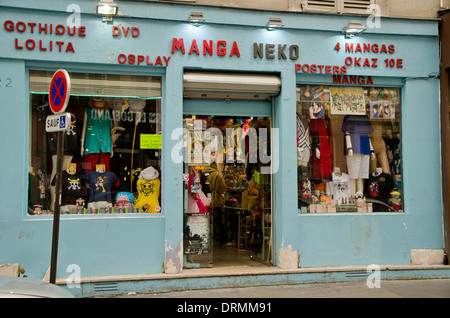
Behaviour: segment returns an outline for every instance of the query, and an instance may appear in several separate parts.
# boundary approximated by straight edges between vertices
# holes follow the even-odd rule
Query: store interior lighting
[[[197,27],[206,20],[203,15],[203,12],[199,11],[192,11],[188,19],[188,21],[192,23],[193,25]]]
[[[266,25],[267,30],[271,31],[284,26],[284,25],[281,18],[279,17],[271,17]]]
[[[113,1],[115,0],[101,0],[97,3],[96,8],[96,14],[102,16],[104,21],[112,21],[113,16],[116,16],[118,13],[118,5]]]
[[[343,28],[343,33],[345,34],[346,38],[350,38],[354,37],[354,35],[361,33],[367,29],[362,25],[363,24],[359,21],[355,20],[350,20],[347,25]]]

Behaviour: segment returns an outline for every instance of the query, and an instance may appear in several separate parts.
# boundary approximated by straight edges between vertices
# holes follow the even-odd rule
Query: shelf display
[[[270,144],[259,136],[258,128],[263,128],[266,134],[271,122],[266,118],[229,118],[208,116],[184,115],[185,128],[190,134],[192,141],[185,140],[185,155],[191,159],[202,153],[202,158],[184,164],[184,264],[185,268],[213,266],[213,258],[214,250],[212,242],[221,248],[237,249],[241,253],[248,253],[250,259],[265,263],[272,263],[272,241],[271,176],[261,173],[263,165],[257,158],[263,151],[268,152]],[[210,155],[213,160],[205,156],[205,150],[215,149]],[[234,134],[226,134],[231,130]],[[206,213],[201,209],[206,208]]]
[[[354,87],[339,87],[319,85],[297,85],[297,146],[298,208],[299,213],[380,212],[403,212],[402,199],[401,136],[400,121],[401,115],[400,88]],[[311,153],[306,151],[310,145]]]
[[[80,73],[71,73],[70,77],[75,79],[79,84],[71,90],[71,95],[66,111],[71,113],[70,129],[64,132],[64,147],[61,200],[61,214],[102,214],[161,213],[160,198],[161,134],[161,103],[156,91],[149,91],[145,83],[153,83],[154,88],[160,87],[160,80],[151,77]],[[48,95],[41,91],[42,81],[46,79],[50,81],[52,72],[38,71],[30,71],[30,159],[28,215],[51,215],[55,209],[56,195],[55,191],[56,171],[57,133],[46,133],[45,128],[45,118],[52,113],[48,105]],[[143,178],[151,168],[156,178],[149,180]],[[114,96],[114,92],[119,92],[124,95]]]

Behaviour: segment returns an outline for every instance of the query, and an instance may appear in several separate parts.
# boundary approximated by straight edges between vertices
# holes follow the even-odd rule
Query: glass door
[[[184,141],[184,204],[184,250],[185,268],[249,265],[254,266],[272,265],[272,176],[270,172],[271,144],[271,117],[193,115],[184,115],[185,136]]]

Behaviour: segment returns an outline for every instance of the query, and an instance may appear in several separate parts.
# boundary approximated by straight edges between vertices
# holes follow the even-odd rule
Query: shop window
[[[401,113],[400,88],[380,87],[345,87],[314,85],[297,85],[297,155],[298,177],[298,207],[300,213],[378,212],[403,212],[402,197],[401,132],[400,122]]]
[[[140,213],[161,213],[161,127],[161,79],[156,77],[79,73],[70,73],[71,83],[71,93],[66,112],[71,114],[70,130],[64,131],[61,214],[111,214]],[[45,126],[47,116],[53,114],[48,103],[48,91],[53,72],[29,70],[30,107],[28,215],[41,215],[52,214],[55,208],[55,201],[57,150],[57,132],[48,133]]]

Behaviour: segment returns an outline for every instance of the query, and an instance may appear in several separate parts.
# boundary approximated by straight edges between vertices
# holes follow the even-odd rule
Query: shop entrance
[[[184,205],[184,268],[238,266],[264,266],[273,264],[273,187],[271,165],[273,98],[281,92],[281,81],[278,74],[217,72],[211,71],[185,71],[183,77],[183,107],[185,135],[184,187],[183,191]]]
[[[259,266],[272,265],[273,246],[272,231],[273,222],[272,207],[272,175],[270,171],[271,141],[271,103],[261,101],[246,107],[247,111],[242,111],[236,105],[228,107],[228,111],[224,111],[222,107],[208,107],[210,114],[206,113],[199,104],[208,103],[212,106],[223,101],[205,101],[195,105],[185,101],[184,118],[185,140],[184,187],[183,191],[184,205],[184,268],[239,266]],[[251,114],[251,109],[255,109],[255,114]]]

